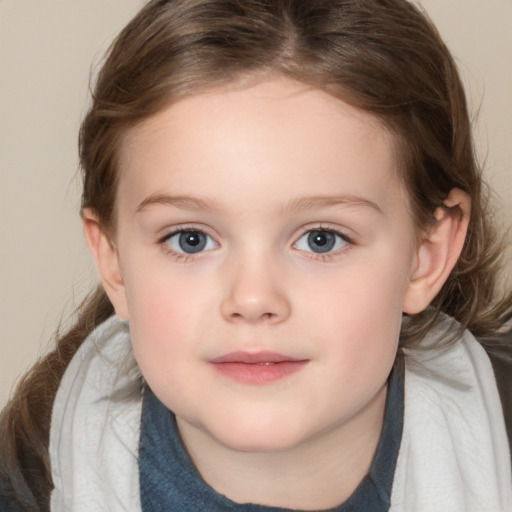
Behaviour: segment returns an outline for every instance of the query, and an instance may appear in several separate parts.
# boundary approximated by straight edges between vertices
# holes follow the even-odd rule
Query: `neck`
[[[213,489],[237,503],[255,503],[268,506],[306,510],[328,509],[339,505],[348,499],[368,472],[379,441],[384,416],[386,387],[383,387],[364,408],[342,425],[321,434],[285,451],[255,453],[235,450],[217,442],[206,432],[177,418],[178,427],[188,453],[202,477]]]

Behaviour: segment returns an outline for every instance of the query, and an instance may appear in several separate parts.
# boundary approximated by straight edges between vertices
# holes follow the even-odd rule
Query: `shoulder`
[[[495,429],[501,425],[503,433],[501,447],[507,445],[505,452],[509,454],[512,443],[512,331],[505,332],[499,340],[485,341],[479,339],[466,330],[454,340],[452,334],[459,329],[459,324],[449,317],[444,317],[438,326],[425,340],[421,348],[406,351],[406,364],[408,368],[409,384],[415,383],[416,389],[436,401],[454,406],[455,410],[450,412],[450,416],[458,410],[462,411],[471,418],[471,411],[478,417],[486,416]],[[453,342],[443,347],[443,340],[450,336]],[[480,411],[473,410],[478,401],[482,401]]]
[[[491,362],[493,369],[500,398],[501,402],[510,446],[512,446],[512,348],[509,346],[512,345],[512,338],[510,344],[498,352],[490,349],[486,349],[487,354]]]
[[[465,446],[484,446],[490,438],[495,440],[485,449],[498,449],[497,456],[504,466],[510,465],[509,440],[507,425],[510,410],[506,404],[512,399],[510,391],[510,376],[511,365],[505,360],[491,359],[481,343],[467,330],[461,332],[459,324],[446,316],[435,330],[426,337],[422,346],[414,349],[404,350],[406,366],[406,410],[409,406],[409,413],[420,424],[427,418],[433,419],[436,414],[439,421],[438,426],[444,425],[444,429],[460,439],[466,436]]]
[[[37,504],[37,500],[31,490],[26,486],[24,481],[18,482],[24,487],[19,489],[14,489],[12,478],[12,475],[7,475],[2,473],[0,476],[0,510],[3,512],[15,512],[46,511],[49,509],[42,503]]]
[[[405,379],[405,402],[404,427],[394,483],[394,510],[509,510],[512,503],[510,459],[509,447],[502,408],[492,364],[483,347],[468,331],[460,332],[460,326],[446,317],[434,332],[425,338],[423,345],[414,349],[404,349],[406,370]]]
[[[0,482],[0,509],[4,512],[24,512],[23,508],[22,508],[16,503],[12,497],[8,495],[7,491],[6,491],[2,482]]]
[[[84,339],[83,330],[80,326],[71,330],[58,340],[56,348],[41,359],[33,367],[21,380],[12,398],[0,413],[0,511],[21,510],[25,512],[49,510],[49,497],[54,484],[49,452],[50,425],[53,420],[55,401],[68,368],[79,352]]]
[[[63,377],[54,402],[50,434],[49,450],[54,487],[51,497],[51,505],[58,510],[132,510],[138,498],[138,467],[137,463],[143,383],[133,355],[128,324],[113,316],[94,330],[84,342],[69,365]],[[80,468],[81,479],[77,480],[73,472]],[[87,451],[82,450],[87,445]]]

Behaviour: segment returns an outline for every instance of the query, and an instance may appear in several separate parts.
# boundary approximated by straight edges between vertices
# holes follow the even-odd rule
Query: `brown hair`
[[[440,293],[426,311],[411,318],[402,334],[402,345],[413,346],[434,325],[442,312],[452,316],[486,343],[497,342],[500,328],[511,315],[511,302],[497,299],[496,284],[501,246],[490,219],[480,169],[475,158],[465,96],[454,61],[436,30],[418,7],[404,0],[154,0],[147,4],[117,38],[98,77],[91,107],[80,130],[80,154],[84,185],[82,205],[97,212],[103,230],[114,237],[116,183],[118,176],[118,154],[121,142],[131,128],[180,98],[245,78],[281,75],[321,89],[380,118],[396,136],[402,178],[409,193],[412,213],[418,228],[425,228],[432,220],[435,209],[443,204],[451,189],[458,188],[468,193],[472,202],[469,232],[460,260]],[[17,394],[3,418],[2,425],[20,420],[12,435],[20,437],[30,431],[32,411],[18,412],[25,399],[24,389],[33,389],[55,371],[52,364],[43,361]],[[74,350],[88,333],[113,310],[103,291],[98,293],[87,305],[90,321],[76,324],[79,334],[70,343],[65,336],[58,343],[58,351],[69,345]],[[47,435],[46,429],[43,436],[31,442],[32,450],[43,456]],[[57,365],[59,378],[66,364],[66,358]],[[45,461],[44,477],[50,482],[49,464]],[[101,304],[101,314],[91,316],[90,311],[98,311],[95,304]]]

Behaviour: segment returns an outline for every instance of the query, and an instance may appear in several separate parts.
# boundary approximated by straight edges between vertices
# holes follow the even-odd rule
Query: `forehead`
[[[355,108],[327,93],[287,79],[277,79],[246,86],[233,86],[181,99],[131,130],[124,139],[120,155],[120,198],[122,202],[135,201],[150,193],[164,193],[170,189],[187,195],[202,194],[213,197],[221,192],[241,195],[241,186],[272,195],[303,195],[307,191],[314,195],[325,195],[335,177],[346,181],[345,193],[369,194],[384,202],[388,200],[383,184],[400,192],[394,137],[377,117]],[[284,180],[288,187],[281,187]]]

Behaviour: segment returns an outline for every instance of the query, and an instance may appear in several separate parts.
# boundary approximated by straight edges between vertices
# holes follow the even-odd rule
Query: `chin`
[[[281,452],[293,449],[305,441],[305,436],[301,435],[293,429],[289,430],[283,428],[282,424],[276,427],[275,425],[264,427],[244,424],[235,429],[231,428],[222,429],[222,432],[211,432],[218,442],[233,450],[242,452],[265,453]]]

